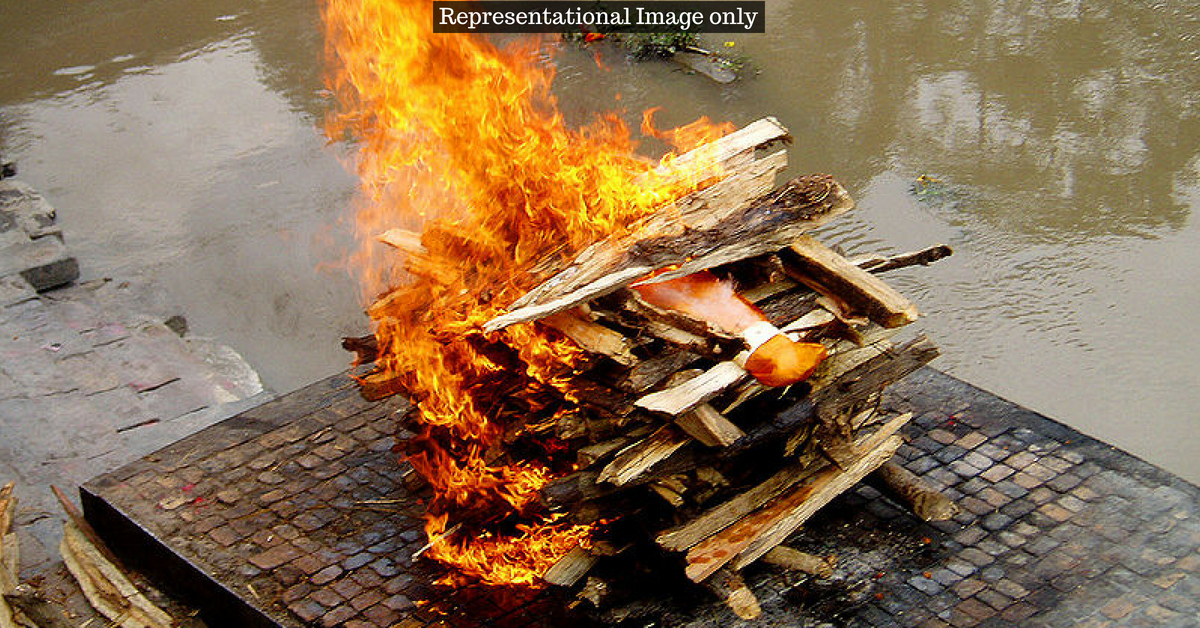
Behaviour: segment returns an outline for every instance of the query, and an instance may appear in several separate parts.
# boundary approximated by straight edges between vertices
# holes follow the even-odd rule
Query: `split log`
[[[60,546],[60,553],[68,569],[79,584],[90,604],[116,625],[125,628],[171,628],[174,624],[171,617],[147,599],[129,580],[119,568],[110,561],[69,518],[64,524],[64,536]]]
[[[620,390],[631,393],[641,393],[657,385],[696,360],[699,357],[692,353],[684,351],[667,351],[659,356],[641,361],[631,368],[616,384]]]
[[[824,420],[856,414],[856,409],[874,393],[882,390],[926,364],[939,354],[938,347],[926,336],[922,334],[902,346],[890,348],[844,373],[833,383],[813,391],[811,397],[820,417]]]
[[[726,361],[718,364],[699,376],[676,386],[643,396],[634,403],[637,407],[674,417],[684,414],[711,400],[729,388],[739,383],[749,376],[745,369],[735,361]]]
[[[688,438],[671,425],[662,427],[646,438],[627,447],[620,453],[602,470],[597,478],[597,482],[607,482],[619,486],[624,485],[646,473],[655,465],[668,457],[688,442]]]
[[[577,463],[582,467],[588,467],[611,454],[625,447],[630,444],[631,439],[627,437],[619,437],[583,447],[577,450],[576,455]]]
[[[675,270],[656,275],[651,281],[666,281],[732,262],[776,251],[794,241],[806,232],[822,225],[853,207],[853,201],[841,185],[825,174],[793,179],[777,191],[763,196],[749,205],[706,209],[703,222],[712,225],[702,229],[693,228],[679,216],[671,216],[669,232],[665,227],[656,232],[639,231],[627,237],[604,241],[580,255],[572,266],[528,293],[511,306],[508,312],[485,323],[484,330],[494,331],[513,324],[535,320],[608,294],[667,266],[676,266]]]
[[[804,552],[782,545],[775,547],[762,556],[762,561],[794,571],[798,571],[822,578],[832,578],[836,564],[836,556],[821,557]]]
[[[708,447],[717,447],[729,445],[744,435],[743,431],[708,404],[704,403],[692,410],[676,417],[674,423],[694,439]],[[673,387],[695,378],[704,372],[698,369],[689,369],[675,374],[667,382],[667,387]]]
[[[785,271],[793,278],[819,293],[847,305],[850,311],[865,313],[870,319],[887,328],[899,327],[915,321],[918,315],[916,305],[874,275],[855,265],[810,236],[800,236],[788,247],[780,252]]]
[[[797,495],[792,499],[783,499],[772,512],[775,521],[771,527],[739,553],[734,563],[735,568],[741,568],[755,561],[768,551],[781,543],[822,507],[834,498],[849,489],[889,459],[903,442],[902,437],[893,434],[871,449],[867,449],[859,460],[844,471],[839,469],[828,469],[809,483],[811,490],[803,491],[808,494],[802,497]],[[898,417],[891,422],[895,426],[880,430],[883,434],[897,429],[911,418],[911,414]],[[776,519],[778,513],[784,516]]]
[[[644,184],[663,187],[723,175],[715,184],[682,197],[633,226],[632,231],[658,235],[701,224],[735,210],[772,189],[775,177],[786,165],[786,154],[783,150],[763,159],[755,159],[756,151],[779,141],[791,141],[786,129],[773,118],[765,118],[713,142],[690,151],[657,168],[653,174],[644,177]],[[615,238],[625,244],[601,241],[579,253],[571,264],[562,269],[556,252],[534,270],[538,274],[556,273],[552,278],[527,293],[510,306],[510,315],[529,306],[540,305],[533,315],[494,319],[484,326],[487,331],[492,331],[514,323],[533,320],[573,306],[546,308],[546,304],[589,283],[602,279],[615,270],[629,243],[637,241],[637,237]],[[652,271],[634,268],[622,270],[592,288],[591,295],[578,301],[578,304],[612,291]]]
[[[381,242],[411,255],[427,255],[428,251],[422,243],[420,234],[412,231],[398,228],[392,228],[378,235],[376,239]]]
[[[725,602],[735,615],[744,620],[754,620],[761,614],[761,608],[757,598],[746,584],[738,572],[727,568],[723,568],[704,581],[705,585],[715,594]]]
[[[919,477],[899,464],[888,461],[868,477],[869,483],[908,506],[919,517],[926,522],[949,520],[959,512],[959,507],[952,500]]]
[[[745,435],[745,432],[710,405],[706,403],[676,418],[675,423],[690,436],[708,447],[721,447],[730,445]]]
[[[894,433],[912,418],[909,413],[895,417],[870,436],[860,440],[859,449],[862,453],[858,461],[843,471],[834,466],[826,466],[814,473],[802,483],[786,491],[763,508],[748,515],[688,550],[686,573],[693,581],[701,582],[732,560],[733,568],[738,569],[752,562],[783,541],[819,509],[850,487],[891,457],[903,441]]]
[[[0,628],[18,628],[17,617],[12,607],[6,599],[7,595],[16,591],[18,585],[19,567],[17,562],[15,536],[10,534],[11,525],[16,511],[16,503],[17,499],[14,493],[15,483],[9,482],[0,489]],[[7,542],[10,536],[15,540],[11,545]]]
[[[597,561],[596,557],[582,547],[575,547],[547,570],[543,576],[543,580],[550,584],[558,586],[572,586],[582,579]]]
[[[50,488],[69,520],[81,534],[85,536],[93,547],[102,554],[105,559],[120,569],[124,569],[119,560],[108,548],[100,537],[87,521],[81,512],[62,490],[52,484]]]
[[[589,602],[598,609],[609,593],[610,587],[607,581],[594,577],[589,577],[587,581],[576,597],[580,600]]]
[[[637,359],[631,352],[632,344],[626,337],[618,332],[593,322],[585,320],[569,312],[562,312],[542,319],[539,322],[560,332],[582,349],[591,353],[607,356],[623,366],[630,367],[636,363]]]
[[[813,474],[816,470],[812,468],[810,460],[790,464],[773,475],[767,480],[743,492],[731,499],[706,511],[688,522],[659,534],[655,541],[666,550],[684,551],[730,526],[749,513],[762,506],[779,495],[792,486]]]
[[[611,492],[610,487],[601,487],[598,483],[598,472],[592,471],[579,471],[549,482],[540,492],[542,502],[552,510],[563,510],[572,508],[580,503],[598,498]]]

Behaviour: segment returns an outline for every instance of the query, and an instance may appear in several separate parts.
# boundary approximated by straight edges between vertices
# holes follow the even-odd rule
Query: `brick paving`
[[[889,391],[888,406],[917,413],[898,458],[911,470],[947,491],[964,508],[954,520],[927,525],[865,485],[835,500],[788,542],[797,548],[839,557],[836,576],[825,580],[753,564],[744,574],[763,604],[762,626],[1087,626],[1091,627],[1200,626],[1200,489],[1145,462],[932,369],[924,369]],[[85,488],[87,513],[115,544],[145,570],[170,569],[174,580],[207,597],[211,625],[223,625],[222,612],[248,626],[501,626],[622,625],[715,626],[739,621],[703,590],[666,576],[679,570],[668,567],[621,575],[614,581],[637,593],[600,612],[572,602],[563,590],[539,595],[477,587],[449,591],[431,584],[441,571],[411,556],[422,546],[419,495],[408,490],[409,477],[390,451],[398,417],[409,408],[404,400],[364,403],[349,378],[338,376],[248,411],[90,483]]]

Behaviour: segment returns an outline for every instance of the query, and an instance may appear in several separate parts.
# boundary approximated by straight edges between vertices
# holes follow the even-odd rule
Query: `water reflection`
[[[714,47],[728,40],[760,73],[730,86],[715,85],[666,63],[636,64],[601,46],[605,70],[597,69],[591,52],[555,45],[556,89],[567,118],[580,123],[600,109],[616,107],[635,125],[643,109],[661,105],[660,124],[680,124],[704,114],[741,124],[775,114],[796,135],[791,172],[834,172],[857,197],[861,208],[826,232],[849,250],[902,250],[946,240],[959,251],[951,260],[891,279],[923,307],[926,328],[946,350],[938,365],[1200,480],[1200,426],[1188,419],[1200,398],[1194,313],[1200,305],[1199,229],[1191,213],[1200,201],[1200,9],[1182,1],[1133,4],[1069,0],[896,2],[768,0],[768,34],[709,37]],[[345,365],[335,338],[365,325],[349,278],[313,270],[336,259],[354,183],[316,128],[324,112],[317,4],[306,0],[195,3],[104,0],[29,3],[1,0],[6,52],[0,59],[0,152],[21,162],[23,177],[47,192],[88,275],[144,273],[167,286],[199,329],[235,345],[282,391]],[[914,195],[913,183],[920,173],[936,176],[945,194]]]

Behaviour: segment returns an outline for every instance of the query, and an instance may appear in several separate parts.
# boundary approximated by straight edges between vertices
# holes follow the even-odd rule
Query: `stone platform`
[[[810,552],[839,554],[837,574],[826,581],[755,564],[744,573],[764,606],[758,626],[1200,626],[1200,489],[1127,454],[932,369],[924,369],[890,390],[888,406],[917,413],[900,456],[906,466],[958,499],[965,511],[951,522],[925,524],[866,486],[834,500],[788,543]],[[677,567],[616,575],[641,597],[623,597],[602,613],[573,602],[560,590],[541,593],[472,587],[452,591],[430,584],[442,572],[410,556],[423,545],[420,496],[407,489],[404,468],[391,452],[397,419],[408,408],[404,400],[364,403],[350,379],[338,375],[233,417],[83,486],[86,516],[130,566],[146,572],[202,608],[210,626],[498,626],[715,626],[741,622],[701,588],[687,585]]]

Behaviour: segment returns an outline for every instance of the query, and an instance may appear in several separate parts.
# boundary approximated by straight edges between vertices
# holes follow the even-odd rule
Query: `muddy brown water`
[[[546,59],[559,67],[556,87],[569,120],[583,120],[600,108],[618,108],[634,121],[646,107],[661,106],[660,123],[679,124],[704,114],[741,124],[775,114],[795,135],[790,173],[833,172],[857,198],[860,207],[824,233],[851,252],[894,252],[946,241],[957,255],[932,267],[893,274],[891,281],[918,302],[926,316],[921,325],[945,350],[936,366],[1149,459],[1195,482],[1200,481],[1200,229],[1193,214],[1200,197],[1200,11],[1187,2],[821,2],[769,1],[766,35],[706,36],[705,44],[746,58],[746,78],[722,87],[667,63],[634,63],[613,49],[599,48],[605,69],[597,68],[591,53],[565,47]],[[86,277],[143,277],[158,283],[185,311],[195,332],[219,338],[242,352],[274,390],[288,391],[346,365],[337,337],[366,331],[354,282],[336,266],[350,231],[344,222],[355,186],[344,165],[349,148],[326,144],[318,129],[323,112],[321,39],[316,4],[308,1],[180,3],[106,0],[35,3],[0,0],[0,154],[19,163],[21,176],[49,196]]]

